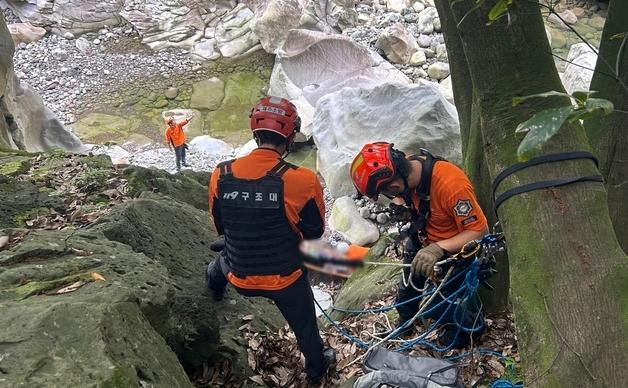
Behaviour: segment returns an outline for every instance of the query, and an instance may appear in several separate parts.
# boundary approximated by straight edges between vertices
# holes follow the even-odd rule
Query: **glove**
[[[432,274],[435,263],[445,255],[445,251],[441,247],[435,243],[433,243],[418,251],[413,260],[411,265],[411,269],[412,273],[416,276],[420,275],[423,276],[428,277]]]

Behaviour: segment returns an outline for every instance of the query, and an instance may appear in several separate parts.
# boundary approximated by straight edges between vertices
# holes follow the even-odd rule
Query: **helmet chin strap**
[[[408,179],[407,181],[407,176],[403,176],[404,189],[403,189],[402,193],[401,193],[407,206],[411,206],[412,204],[411,191],[409,188]]]

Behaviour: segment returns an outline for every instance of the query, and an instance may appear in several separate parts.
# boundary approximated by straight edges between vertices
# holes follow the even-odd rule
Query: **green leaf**
[[[628,32],[623,32],[611,36],[609,40],[622,39],[628,34]]]
[[[609,100],[603,99],[593,98],[589,98],[586,102],[584,107],[575,110],[569,118],[569,122],[574,122],[577,120],[586,120],[602,115],[607,115],[613,112],[613,104]]]
[[[598,98],[588,98],[586,102],[585,106],[587,110],[594,110],[599,109],[606,115],[611,114],[614,109],[613,103],[609,100]]]
[[[595,91],[576,91],[572,93],[572,96],[576,101],[579,107],[584,107],[585,104],[588,98],[592,95],[598,92]]]
[[[524,132],[528,132],[518,148],[517,153],[518,159],[521,161],[531,158],[535,153],[541,149],[543,145],[557,133],[561,127],[574,111],[574,107],[566,106],[565,107],[551,108],[536,113],[528,120],[522,123],[516,128],[515,132],[519,133]]]
[[[505,14],[508,10],[508,6],[512,4],[512,0],[499,0],[488,13],[488,17],[489,21],[494,21]]]
[[[527,100],[535,98],[545,98],[555,96],[560,96],[572,98],[569,94],[552,90],[547,92],[531,95],[519,97],[514,97],[512,103],[513,106],[516,106]]]

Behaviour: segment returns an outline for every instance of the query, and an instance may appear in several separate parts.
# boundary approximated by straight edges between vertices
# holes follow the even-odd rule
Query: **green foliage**
[[[487,25],[490,25],[500,18],[507,14],[508,10],[508,7],[512,4],[513,0],[498,0],[497,2],[489,12],[488,17],[489,21],[488,21]]]
[[[536,98],[559,97],[569,97],[574,103],[567,106],[558,107],[546,109],[536,113],[529,119],[519,124],[515,130],[516,133],[522,133],[527,132],[527,134],[519,145],[517,152],[518,159],[521,161],[527,160],[534,156],[538,153],[544,144],[555,135],[566,122],[573,123],[579,120],[584,120],[601,115],[607,115],[613,112],[613,104],[608,100],[589,97],[595,93],[594,91],[589,92],[577,91],[570,95],[562,92],[554,91],[553,91],[526,96],[513,98],[513,106],[517,106],[530,99]]]

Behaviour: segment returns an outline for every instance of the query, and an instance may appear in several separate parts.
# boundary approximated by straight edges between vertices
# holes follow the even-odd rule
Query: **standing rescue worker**
[[[318,330],[312,291],[302,262],[299,244],[304,239],[317,239],[324,233],[324,204],[322,188],[315,173],[308,169],[292,165],[283,160],[300,128],[300,121],[295,106],[286,99],[267,96],[258,102],[251,112],[250,125],[258,147],[246,156],[222,163],[212,172],[209,188],[210,211],[218,233],[225,236],[225,246],[220,256],[208,266],[208,287],[216,300],[221,300],[228,282],[242,295],[250,297],[265,297],[274,301],[295,334],[299,347],[305,358],[305,369],[309,381],[316,384],[320,382],[335,359],[334,349],[324,347]]]
[[[404,269],[404,278],[399,284],[397,304],[419,296],[422,292],[414,288],[423,289],[427,278],[431,276],[436,262],[451,254],[459,251],[469,241],[480,239],[488,232],[487,220],[478,203],[472,186],[468,178],[459,167],[422,149],[419,155],[406,156],[403,152],[393,148],[393,143],[377,142],[365,145],[352,162],[350,173],[355,186],[361,194],[375,200],[381,194],[388,196],[395,205],[405,205],[411,209],[412,218],[408,237],[405,243],[403,262],[412,266]],[[399,317],[398,326],[413,318],[418,311],[420,300],[397,306]],[[457,326],[445,322],[445,333],[442,337],[452,341],[456,338],[455,346],[462,346],[470,338],[457,335]],[[475,316],[473,311],[468,311],[468,317],[464,317],[461,322],[467,327],[473,327]],[[401,334],[408,335],[412,330],[411,325]],[[434,305],[441,299],[437,298],[433,301]],[[446,296],[448,290],[442,290]]]
[[[186,139],[183,127],[189,123],[194,118],[194,114],[189,118],[178,122],[171,116],[167,118],[167,128],[165,134],[166,142],[171,151],[174,149],[175,154],[177,171],[180,171],[181,165],[188,167],[190,166],[186,163],[186,150],[187,148]]]

